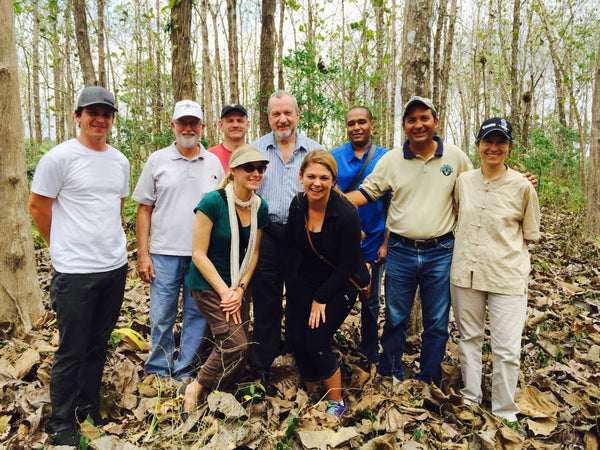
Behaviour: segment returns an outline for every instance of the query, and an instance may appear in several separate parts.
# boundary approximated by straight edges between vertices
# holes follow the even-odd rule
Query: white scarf
[[[239,285],[240,280],[247,272],[249,268],[251,259],[254,253],[256,247],[257,233],[257,213],[260,202],[260,199],[253,191],[249,200],[245,202],[241,200],[235,195],[233,187],[233,181],[224,188],[226,193],[231,233],[230,262],[231,290],[236,289]],[[238,217],[235,209],[236,205],[242,208],[246,208],[250,207],[251,218],[250,219],[250,234],[247,249],[243,261],[239,263],[239,237]]]

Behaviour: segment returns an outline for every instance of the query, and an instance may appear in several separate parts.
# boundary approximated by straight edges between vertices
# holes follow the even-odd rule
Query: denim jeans
[[[371,275],[372,281],[370,297],[361,304],[361,341],[359,345],[359,352],[366,356],[369,361],[374,364],[378,364],[379,360],[379,348],[378,321],[380,305],[380,299],[381,283],[384,270],[384,265],[371,262]]]
[[[184,282],[190,267],[191,257],[150,254],[156,275],[150,287],[150,313],[152,350],[145,364],[145,371],[163,376],[170,376],[177,379],[185,377],[194,377],[198,369],[200,348],[206,329],[206,322],[196,305],[189,289]],[[175,343],[173,329],[178,309],[179,294],[182,289],[182,315],[183,319],[178,359],[174,362]]]
[[[393,375],[400,380],[404,379],[405,372],[402,366],[402,356],[405,348],[407,329],[416,290],[419,285],[423,319],[423,332],[421,336],[420,371],[415,378],[429,383],[433,382],[439,385],[441,378],[441,366],[449,333],[448,328],[450,301],[449,277],[454,243],[454,237],[429,249],[417,249],[404,245],[390,237],[386,265],[386,305],[385,322],[381,342],[383,351],[380,357],[379,372],[386,376]]]
[[[102,376],[108,345],[108,340],[118,318],[123,298],[127,269],[126,264],[120,268],[106,272],[85,274],[66,274],[55,271],[50,286],[50,296],[53,308],[56,312],[57,324],[60,335],[59,347],[55,353],[50,378],[50,393],[52,409],[50,420],[50,426],[54,432],[73,426],[76,409],[97,410],[99,406]]]

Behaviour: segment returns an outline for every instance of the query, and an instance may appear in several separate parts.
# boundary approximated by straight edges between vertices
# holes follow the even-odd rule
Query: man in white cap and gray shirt
[[[76,420],[83,421],[89,415],[97,426],[107,422],[99,413],[100,390],[109,337],[118,319],[123,298],[127,272],[126,238],[121,221],[121,209],[128,194],[129,178],[129,162],[123,154],[108,144],[107,140],[117,111],[113,94],[103,87],[89,86],[80,94],[74,116],[80,128],[79,136],[59,144],[44,155],[38,163],[32,183],[28,206],[37,229],[48,244],[54,271],[50,287],[50,297],[60,335],[59,348],[55,351],[50,380],[50,397],[52,409],[48,427],[52,429],[54,445],[79,446],[80,436]]]
[[[206,328],[206,321],[202,316],[184,282],[190,268],[194,214],[194,208],[205,194],[213,190],[225,175],[219,159],[205,149],[199,141],[205,127],[202,110],[196,101],[184,100],[176,103],[171,125],[175,135],[175,142],[168,147],[157,151],[150,155],[140,176],[132,198],[139,203],[136,226],[138,271],[143,281],[150,283],[150,318],[152,350],[145,364],[145,372],[184,381],[195,376],[199,363],[199,351]],[[175,346],[174,329],[180,291],[182,295],[182,324],[178,357],[174,358]]]

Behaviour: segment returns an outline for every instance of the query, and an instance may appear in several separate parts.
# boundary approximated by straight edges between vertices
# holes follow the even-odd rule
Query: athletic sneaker
[[[343,398],[341,402],[333,401],[335,400],[330,400],[327,407],[325,412],[334,416],[337,418],[343,417],[342,416],[348,411],[348,407],[345,403]]]

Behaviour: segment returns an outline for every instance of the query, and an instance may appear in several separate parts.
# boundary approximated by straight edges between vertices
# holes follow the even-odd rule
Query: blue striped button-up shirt
[[[285,163],[277,145],[273,131],[259,138],[250,144],[268,158],[270,162],[264,174],[262,182],[257,192],[268,203],[270,220],[274,222],[284,224],[287,220],[291,201],[295,194],[302,189],[299,180],[299,173],[301,164],[306,154],[314,150],[324,149],[321,144],[299,133],[296,134],[295,148],[291,157]]]

